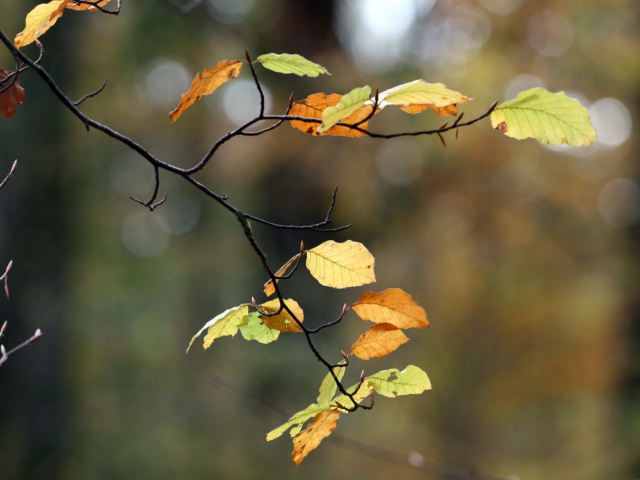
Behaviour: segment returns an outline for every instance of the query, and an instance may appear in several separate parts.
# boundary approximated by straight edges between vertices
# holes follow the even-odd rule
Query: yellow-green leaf
[[[267,327],[284,332],[291,332],[298,333],[303,331],[302,329],[290,314],[283,308],[277,315],[269,316],[263,316],[262,321]],[[284,302],[291,311],[300,322],[303,322],[304,318],[304,312],[295,300],[289,299],[285,299]],[[280,299],[274,299],[259,306],[262,310],[270,313],[277,312],[280,308]]]
[[[254,340],[264,344],[270,343],[278,339],[280,331],[267,327],[262,321],[260,314],[257,312],[252,312],[244,317],[239,326],[239,329],[243,337],[247,340]]]
[[[432,84],[420,79],[401,85],[394,87],[379,94],[379,106],[383,108],[388,105],[396,105],[406,112],[414,114],[419,113],[427,109],[432,109],[439,115],[444,116],[457,114],[457,104],[463,104],[468,102],[469,98],[461,93],[447,89],[445,85],[438,83]]]
[[[331,400],[333,397],[337,389],[337,385],[331,373],[328,373],[323,380],[319,389],[319,395],[317,399],[318,405],[322,408],[328,408]],[[333,370],[338,380],[342,379],[346,370],[346,366],[341,366],[339,367],[335,367]],[[340,365],[346,365],[346,361],[340,361]]]
[[[368,86],[360,88],[356,88],[347,94],[343,96],[339,103],[335,106],[324,109],[322,113],[322,123],[316,130],[321,133],[330,129],[341,120],[349,116],[364,105],[371,95],[371,88]]]
[[[336,427],[340,415],[340,411],[326,411],[318,413],[314,418],[314,421],[302,432],[293,439],[294,449],[292,453],[292,458],[297,467],[302,461],[313,449],[317,448],[324,438],[328,437]]]
[[[349,355],[355,355],[364,360],[383,357],[394,351],[410,339],[396,326],[388,323],[382,323],[373,326],[354,343],[349,351]]]
[[[498,105],[491,114],[491,120],[492,126],[509,136],[517,139],[534,138],[541,143],[551,145],[559,145],[565,143],[570,146],[577,146],[588,145],[596,141],[596,132],[590,120],[589,111],[576,100],[570,98],[563,92],[551,93],[542,88],[538,87],[519,93],[516,98]]]
[[[350,306],[363,320],[368,320],[377,323],[388,323],[403,329],[408,328],[422,328],[429,327],[429,323],[425,310],[416,303],[409,294],[398,288],[390,288],[379,293],[367,292],[358,301]]]
[[[237,333],[238,327],[248,313],[248,304],[242,304],[242,305],[228,309],[205,324],[199,332],[193,336],[187,349],[187,353],[195,340],[206,330],[209,330],[204,338],[204,348],[206,349],[217,339],[223,336],[233,336]]]
[[[16,47],[20,48],[33,42],[50,28],[63,15],[65,7],[69,4],[71,0],[57,0],[45,4],[41,4],[37,6],[27,14],[25,21],[25,29],[16,36],[14,42]]]
[[[305,76],[316,77],[320,74],[331,74],[322,66],[312,62],[297,54],[280,54],[270,53],[259,56],[256,61],[262,64],[267,69],[280,73],[287,74],[295,74],[301,76]]]
[[[338,243],[334,241],[328,241],[306,252],[307,256],[306,265],[311,274],[323,285],[335,288],[344,288],[364,285],[375,281],[374,267],[375,259],[367,249],[360,243],[349,240],[343,243]]]
[[[365,381],[361,385],[357,384],[350,387],[346,390],[349,394],[353,393],[353,397],[356,402],[359,403],[369,396],[374,388]],[[344,394],[340,394],[331,401],[330,406],[331,409],[339,409],[344,412],[343,408],[353,408],[355,405],[348,396]]]
[[[266,437],[265,441],[270,441],[279,437],[292,427],[296,426],[296,429],[291,432],[292,437],[298,433],[304,424],[306,422],[317,414],[326,409],[320,408],[318,404],[311,404],[305,409],[295,414],[285,423],[269,432]]]
[[[426,390],[431,389],[431,383],[426,373],[419,368],[409,364],[401,373],[398,369],[392,369],[381,371],[374,375],[367,377],[366,381],[370,387],[374,389],[378,394],[392,398],[400,395],[417,394],[421,393]]]

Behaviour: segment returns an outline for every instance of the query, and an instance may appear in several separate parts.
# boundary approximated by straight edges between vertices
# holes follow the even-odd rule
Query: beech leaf
[[[275,274],[276,277],[285,275],[287,271],[290,267],[300,256],[300,254],[297,254],[289,260],[282,266],[278,270]],[[264,292],[266,295],[268,297],[275,293],[275,287],[271,279],[264,284]],[[276,279],[276,284],[278,281]]]
[[[12,117],[15,113],[16,105],[25,101],[25,91],[20,85],[20,79],[16,78],[12,86],[0,94],[0,117],[5,116],[8,118]],[[0,89],[4,88],[6,84],[1,83],[1,81],[10,76],[14,72],[1,69],[0,68]]]
[[[375,390],[378,394],[389,397],[396,397],[401,395],[418,394],[424,391],[432,388],[431,383],[426,373],[419,368],[409,364],[401,373],[398,369],[383,370],[367,378],[366,380],[369,386]]]
[[[317,399],[318,405],[322,408],[328,408],[331,400],[335,394],[337,389],[337,385],[331,373],[328,373],[323,380],[319,389],[319,395]],[[333,368],[333,372],[340,381],[343,377],[346,369],[346,361],[341,361],[340,364],[345,366],[341,366]]]
[[[353,344],[348,355],[355,355],[364,360],[383,357],[394,351],[410,339],[396,326],[388,323],[380,323],[372,327]]]
[[[197,334],[192,337],[187,349],[187,354],[195,339],[199,337],[205,330],[209,330],[204,338],[204,348],[207,349],[217,339],[223,336],[233,336],[237,333],[238,327],[248,313],[248,304],[242,304],[242,305],[228,309],[205,324]]]
[[[244,62],[239,60],[230,61],[224,59],[211,69],[205,69],[202,73],[197,73],[188,91],[182,95],[178,106],[169,114],[172,121],[174,122],[190,107],[204,96],[212,93],[218,88],[228,81],[237,77],[241,71]]]
[[[85,10],[94,11],[99,10],[93,5],[78,3],[72,0],[66,7],[67,9],[85,11]],[[111,0],[100,0],[96,5],[102,7],[109,3]]]
[[[374,266],[376,261],[369,251],[360,243],[349,240],[340,244],[330,240],[306,252],[307,256],[306,265],[312,276],[318,280],[322,285],[340,289],[349,287],[353,287],[375,282]]]
[[[463,104],[468,102],[469,98],[461,93],[447,89],[445,85],[438,83],[432,84],[421,79],[391,88],[379,94],[379,106],[383,108],[388,105],[395,105],[404,111],[414,114],[422,112],[428,109],[434,110],[440,116],[457,115],[457,104]]]
[[[330,435],[337,425],[337,421],[340,416],[340,411],[324,411],[319,413],[314,417],[314,421],[308,425],[306,429],[296,436],[293,440],[294,449],[292,453],[292,458],[297,467],[311,451],[318,447],[323,440]]]
[[[564,92],[554,93],[549,92],[543,88],[539,87],[519,93],[514,100],[507,101],[497,106],[490,115],[492,126],[509,136],[517,139],[534,138],[541,143],[551,145],[560,145],[564,143],[570,146],[579,146],[588,145],[596,141],[596,132],[590,120],[590,112],[576,100],[568,97]]]
[[[350,306],[363,320],[368,320],[377,323],[388,323],[394,325],[399,328],[424,328],[429,327],[429,323],[425,310],[416,303],[409,294],[397,288],[390,288],[379,293],[367,292],[355,303]]]
[[[342,96],[338,94],[331,94],[327,96],[323,93],[318,93],[308,96],[307,99],[295,102],[290,110],[289,115],[293,116],[322,119],[322,112],[329,107],[334,107],[341,101]],[[291,120],[290,123],[292,127],[315,136],[329,135],[355,138],[365,136],[365,133],[342,125],[335,125],[327,130],[322,132],[317,130],[321,124],[313,122],[307,122],[300,120]],[[346,118],[342,119],[343,123],[352,124],[356,124],[369,116],[373,108],[373,105],[363,105]],[[368,121],[359,124],[359,128],[366,130],[368,127]]]
[[[271,329],[264,324],[259,313],[260,312],[252,312],[244,317],[238,327],[243,337],[247,340],[254,340],[263,344],[267,344],[277,340],[281,331]]]
[[[25,29],[15,37],[14,44],[18,49],[33,42],[50,28],[63,15],[65,7],[69,4],[71,0],[56,0],[45,4],[41,4],[37,6],[27,14],[25,21]]]
[[[321,133],[325,132],[331,128],[340,121],[347,118],[361,108],[369,98],[371,94],[371,89],[368,85],[360,88],[356,88],[347,94],[343,96],[337,105],[324,109],[321,116],[322,122],[320,126],[317,130]]]
[[[271,441],[279,437],[289,429],[295,426],[297,428],[290,433],[293,438],[301,429],[305,422],[312,418],[317,414],[326,409],[320,408],[318,404],[311,404],[305,409],[295,414],[285,423],[269,432],[264,441]]]
[[[260,63],[266,68],[279,73],[288,74],[295,74],[301,76],[305,76],[316,77],[320,74],[331,74],[322,66],[312,62],[297,54],[280,54],[270,53],[259,56],[256,61]]]
[[[271,329],[278,330],[282,332],[291,332],[298,333],[303,331],[290,314],[283,308],[279,314],[272,316],[263,316],[262,320],[265,325]],[[285,299],[284,301],[287,306],[301,323],[304,319],[304,314],[297,302],[291,299]],[[280,299],[275,299],[259,305],[262,310],[270,313],[278,311],[280,308]]]
[[[366,381],[361,385],[357,384],[350,387],[345,391],[351,394],[353,393],[353,397],[356,402],[359,403],[369,396],[373,390],[373,387]],[[342,412],[349,413],[341,408],[353,408],[355,405],[348,396],[344,394],[340,394],[332,400],[330,405],[331,409],[341,409]]]

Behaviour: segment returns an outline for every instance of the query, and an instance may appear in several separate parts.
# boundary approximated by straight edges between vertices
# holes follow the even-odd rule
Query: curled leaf
[[[248,304],[242,304],[242,305],[228,309],[205,324],[197,334],[193,336],[188,346],[187,353],[195,340],[206,330],[208,330],[204,340],[204,348],[207,349],[217,339],[223,336],[233,336],[237,333],[238,327],[248,313]]]
[[[231,61],[227,60],[223,60],[211,69],[206,69],[201,73],[197,73],[189,89],[185,94],[181,95],[181,99],[177,107],[169,114],[172,121],[176,121],[186,110],[205,95],[211,94],[218,88],[229,80],[237,77],[242,69],[243,61],[237,60]]]
[[[297,254],[289,260],[282,266],[278,270],[275,274],[276,278],[277,277],[285,275],[287,271],[290,267],[300,256],[300,254]],[[264,284],[264,292],[266,295],[268,297],[275,293],[275,288],[271,279]],[[278,281],[276,279],[276,284]]]
[[[367,292],[357,302],[350,306],[363,320],[368,320],[377,323],[388,323],[394,325],[399,328],[422,328],[429,327],[429,323],[425,310],[416,303],[409,294],[397,288],[390,288],[379,293]]]
[[[304,331],[293,318],[290,313],[283,308],[279,314],[272,316],[263,316],[262,320],[265,325],[271,329],[278,330],[282,332],[291,332],[298,333]],[[296,301],[291,299],[283,300],[287,306],[293,313],[297,319],[302,323],[304,319],[304,315],[303,311]],[[280,308],[280,299],[274,299],[259,306],[263,311],[270,312],[277,312]]]
[[[305,76],[316,77],[320,74],[331,74],[322,66],[312,62],[297,54],[280,54],[270,53],[259,56],[256,61],[260,63],[266,68],[279,73],[288,74],[295,74],[301,76]]]
[[[3,115],[9,118],[14,115],[17,104],[25,102],[25,91],[20,85],[20,79],[16,78],[12,86],[0,94],[0,118]],[[4,88],[7,85],[1,82],[10,75],[14,72],[0,69],[0,89]]]
[[[570,98],[563,92],[551,93],[543,88],[538,87],[519,93],[516,98],[498,105],[491,113],[491,125],[506,135],[517,139],[534,138],[541,143],[551,145],[559,145],[565,143],[570,146],[579,146],[588,145],[596,141],[596,132],[590,120],[590,112],[576,100]]]
[[[440,116],[457,115],[457,104],[467,103],[469,98],[461,93],[447,89],[445,85],[438,83],[432,84],[420,79],[401,85],[395,87],[378,94],[379,106],[383,108],[388,105],[396,105],[402,110],[409,113],[414,114],[422,112],[428,109],[434,110]]]
[[[33,42],[50,28],[63,15],[65,8],[72,0],[56,0],[45,4],[41,4],[37,6],[27,14],[25,21],[25,29],[15,37],[14,44],[18,49]]]
[[[362,243],[348,241],[341,243],[333,241],[327,241],[316,247],[307,251],[306,265],[312,276],[318,280],[322,285],[334,288],[344,288],[364,285],[375,281],[374,267],[375,259]]]
[[[364,360],[383,357],[394,351],[410,339],[396,326],[388,323],[380,323],[372,327],[353,344],[349,352],[350,355],[355,355]]]
[[[319,413],[314,417],[314,421],[308,425],[306,429],[297,435],[293,440],[294,449],[292,453],[292,458],[297,467],[303,460],[313,449],[317,448],[324,438],[328,437],[337,426],[337,421],[340,416],[340,411],[333,411],[324,411]]]
[[[371,94],[371,89],[368,85],[360,88],[356,88],[341,98],[337,105],[324,109],[321,116],[322,122],[320,126],[317,130],[321,133],[325,132],[332,128],[335,124],[353,114],[362,107],[369,98]]]

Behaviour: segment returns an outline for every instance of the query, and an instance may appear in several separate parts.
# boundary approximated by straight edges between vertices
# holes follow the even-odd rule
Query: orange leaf
[[[16,104],[25,102],[25,90],[20,86],[20,82],[19,78],[16,78],[12,86],[2,93],[0,95],[0,118],[3,114],[8,118],[13,116],[16,108]],[[14,72],[0,69],[0,82],[13,73]],[[7,84],[0,83],[0,89],[4,88]]]
[[[342,96],[338,94],[331,94],[327,96],[323,93],[318,93],[309,96],[307,99],[298,101],[294,103],[290,111],[289,115],[309,118],[322,119],[322,113],[326,108],[336,106],[340,101]],[[316,136],[327,135],[342,136],[354,138],[365,136],[365,133],[343,126],[337,125],[324,132],[317,132],[320,123],[306,122],[299,120],[290,120],[291,126],[304,132]],[[371,114],[373,105],[363,105],[362,107],[340,122],[354,125]],[[359,128],[366,130],[368,127],[368,121],[359,125]]]
[[[372,327],[353,344],[348,355],[355,355],[364,360],[383,357],[394,351],[410,339],[396,326],[388,323],[380,323]]]
[[[188,91],[182,95],[178,106],[170,114],[171,120],[175,122],[184,112],[187,109],[197,101],[201,99],[203,95],[207,95],[212,93],[218,88],[229,80],[237,77],[242,69],[243,61],[237,60],[232,61],[224,60],[211,69],[206,69],[201,73],[197,73]]]
[[[429,322],[426,314],[423,308],[414,301],[411,296],[400,289],[395,288],[391,288],[379,293],[368,292],[364,294],[358,302],[354,303],[351,307],[363,320],[368,320],[378,323],[389,323],[399,328],[422,328],[429,327]]]
[[[300,256],[300,254],[297,254],[284,264],[275,274],[276,277],[284,275],[290,267]],[[268,297],[275,293],[275,288],[273,284],[272,280],[270,280],[264,284],[264,292],[266,295]]]
[[[282,332],[291,332],[298,333],[303,331],[302,329],[288,312],[283,308],[279,314],[272,316],[262,316],[263,324],[272,329],[281,331]],[[283,301],[301,323],[304,319],[304,315],[303,311],[299,306],[297,302],[291,299],[287,299]],[[278,311],[280,308],[280,299],[274,299],[259,306],[262,310],[270,313]]]
[[[72,0],[66,7],[67,9],[83,11],[85,10],[94,11],[98,10],[95,6],[87,4],[81,3],[77,3]],[[109,0],[100,0],[96,5],[102,7],[111,1]],[[87,0],[92,2],[96,0],[94,0]]]
[[[314,421],[304,430],[296,436],[293,440],[294,449],[291,456],[297,467],[303,460],[313,449],[317,448],[322,441],[330,435],[337,425],[337,421],[340,416],[340,412],[336,410],[324,411],[319,413],[314,417]]]
[[[27,14],[25,21],[25,29],[15,37],[14,43],[17,48],[30,44],[37,38],[43,34],[63,15],[65,7],[69,4],[71,0],[57,0],[45,4],[41,4],[37,6]]]
[[[417,105],[399,106],[400,109],[408,113],[415,114],[423,112],[428,109],[434,110],[438,115],[443,116],[453,115],[456,116],[458,112],[457,104],[452,104],[447,106],[441,107],[437,107],[434,105],[428,105]]]

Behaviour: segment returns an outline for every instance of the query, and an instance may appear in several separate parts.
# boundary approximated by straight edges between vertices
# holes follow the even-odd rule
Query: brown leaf
[[[290,267],[300,256],[300,254],[297,254],[293,257],[282,266],[278,270],[275,274],[276,277],[284,275]],[[264,284],[264,292],[266,295],[268,297],[275,293],[275,288],[273,284],[272,280],[270,280]]]
[[[317,448],[322,441],[331,434],[337,425],[337,421],[340,416],[340,412],[336,410],[324,411],[319,413],[314,417],[314,421],[304,430],[297,435],[293,440],[294,449],[291,456],[297,467],[303,460],[313,449]]]
[[[368,292],[364,294],[358,302],[354,303],[351,307],[363,320],[368,320],[378,323],[389,323],[399,328],[422,328],[429,327],[429,322],[426,314],[423,308],[414,301],[411,296],[400,289],[395,288],[391,288],[379,293]]]
[[[188,91],[182,95],[178,106],[170,114],[171,120],[175,122],[189,107],[202,98],[202,96],[210,94],[229,80],[237,77],[242,69],[243,61],[237,60],[232,61],[224,60],[211,69],[206,69],[201,73],[197,73]]]
[[[380,323],[372,327],[353,344],[348,355],[355,355],[364,360],[383,357],[394,351],[410,339],[396,326],[388,323]]]
[[[294,103],[288,115],[311,118],[322,119],[322,113],[326,108],[336,106],[343,97],[338,94],[331,94],[327,96],[323,93],[319,93],[308,96],[308,98]],[[342,136],[354,138],[365,136],[365,133],[344,126],[336,125],[324,132],[318,132],[317,130],[321,123],[307,122],[299,120],[291,120],[290,122],[292,127],[315,136],[327,135]],[[364,105],[349,116],[340,121],[343,123],[356,124],[371,114],[373,107],[372,105]],[[359,128],[366,130],[368,127],[368,121],[359,125]]]
[[[37,6],[27,14],[25,21],[25,29],[15,37],[14,42],[17,48],[30,44],[37,38],[43,34],[63,15],[65,8],[72,0],[56,0],[45,4],[41,4]]]
[[[304,331],[302,329],[288,312],[283,308],[281,312],[277,315],[271,316],[262,316],[262,321],[267,327],[284,332],[292,332],[296,333]],[[291,299],[283,300],[287,306],[293,313],[297,319],[301,322],[304,320],[304,314],[297,302]],[[260,305],[261,309],[267,312],[275,312],[279,310],[280,306],[280,299],[275,299]]]
[[[0,95],[0,118],[3,115],[9,118],[13,116],[15,112],[16,106],[19,103],[23,103],[25,99],[25,91],[20,85],[20,81],[18,77],[11,87],[2,93]],[[0,82],[13,73],[12,71],[0,69]],[[0,89],[6,86],[6,84],[0,83]]]
[[[98,10],[95,6],[87,4],[81,3],[77,3],[72,0],[66,7],[67,9],[83,11],[85,10],[94,11]],[[111,1],[109,0],[101,0],[96,4],[101,7],[103,7]],[[88,0],[91,1],[96,1],[94,0]]]

